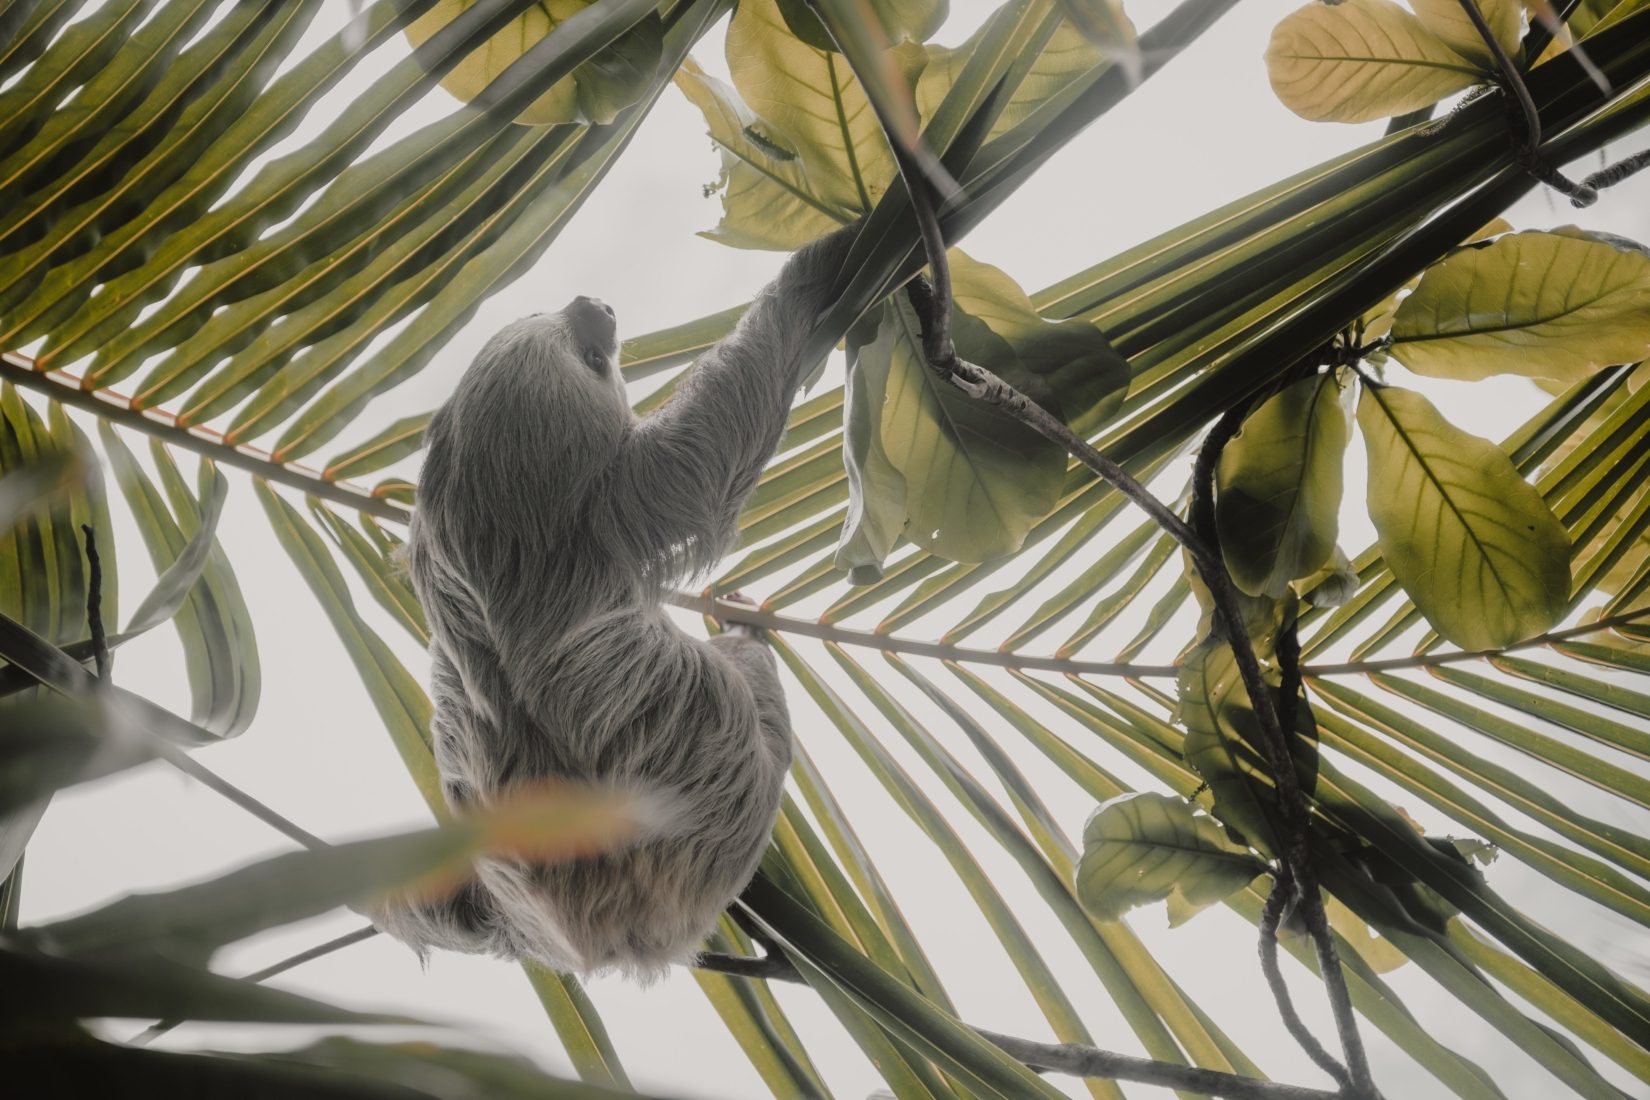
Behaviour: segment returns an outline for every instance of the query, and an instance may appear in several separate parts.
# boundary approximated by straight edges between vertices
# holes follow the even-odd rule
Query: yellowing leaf
[[[706,73],[689,58],[675,76],[675,84],[703,114],[722,159],[722,174],[715,187],[721,194],[724,215],[716,228],[703,235],[735,247],[792,250],[853,219],[853,211],[838,209],[818,197],[799,153],[783,143],[740,99],[733,89]]]
[[[1218,469],[1216,519],[1224,555],[1235,584],[1248,595],[1285,596],[1291,581],[1307,577],[1324,565],[1334,550],[1342,488],[1342,461],[1350,433],[1349,395],[1332,372],[1300,380],[1269,399],[1247,418],[1241,431],[1224,449]]]
[[[1443,637],[1467,650],[1495,649],[1550,629],[1564,613],[1570,591],[1570,538],[1536,490],[1521,477],[1505,453],[1493,443],[1455,428],[1420,394],[1392,387],[1365,387],[1357,417],[1368,447],[1368,506],[1386,562],[1423,615]]]
[[[1233,841],[1213,818],[1199,812],[1183,798],[1153,793],[1123,794],[1102,804],[1089,819],[1084,831],[1084,851],[1075,873],[1079,900],[1090,913],[1103,920],[1117,920],[1131,908],[1165,899],[1177,900],[1184,906],[1199,908],[1222,900],[1265,871],[1264,865],[1244,846]]]
[[[583,121],[610,122],[620,109],[636,101],[648,89],[660,60],[663,38],[662,24],[656,12],[604,48],[533,102],[515,120],[520,123],[540,125]],[[568,18],[590,6],[595,0],[538,0],[445,74],[440,86],[464,103],[471,103],[494,80]],[[409,42],[416,49],[476,2],[472,0],[441,0],[404,29]]]
[[[1494,64],[1493,57],[1476,27],[1461,5],[1460,0],[1408,0],[1424,27],[1442,40],[1456,53],[1474,63],[1488,67]],[[1498,43],[1513,57],[1517,57],[1523,27],[1522,12],[1519,0],[1475,0],[1476,5],[1490,27]]]
[[[1284,104],[1300,116],[1319,121],[1363,122],[1402,114],[1430,104],[1485,79],[1486,68],[1459,55],[1445,40],[1427,29],[1417,17],[1390,0],[1348,0],[1332,6],[1313,3],[1291,14],[1275,27],[1265,59],[1273,88]]]
[[[740,4],[729,26],[726,47],[733,82],[745,104],[775,131],[778,141],[796,152],[811,183],[814,198],[828,208],[868,212],[897,175],[894,159],[866,95],[841,55],[808,45],[791,34],[774,0],[746,0]],[[892,50],[907,80],[914,84],[927,58],[922,46],[906,42]]]
[[[1480,247],[1460,249],[1426,271],[1416,289],[1399,306],[1392,328],[1393,354],[1417,374],[1473,381],[1495,374],[1517,374],[1574,384],[1604,366],[1638,361],[1650,354],[1650,255],[1628,243],[1569,228],[1557,231],[1508,234]]]

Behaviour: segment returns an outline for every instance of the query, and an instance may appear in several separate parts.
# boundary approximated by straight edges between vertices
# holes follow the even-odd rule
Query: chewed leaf
[[[1551,379],[1570,385],[1606,366],[1642,360],[1650,353],[1650,254],[1630,243],[1570,228],[1504,235],[1482,246],[1460,249],[1426,271],[1415,291],[1400,303],[1392,328],[1393,354],[1417,374],[1468,381],[1503,373]]]
[[[1343,389],[1333,372],[1295,382],[1267,401],[1247,418],[1240,434],[1224,448],[1219,466],[1216,515],[1222,550],[1235,583],[1247,594],[1283,597],[1292,581],[1307,577],[1324,565],[1334,550],[1342,491],[1342,461],[1350,433],[1349,389]]]
[[[1490,442],[1451,426],[1425,397],[1404,389],[1366,387],[1357,417],[1369,452],[1369,510],[1384,559],[1420,611],[1442,636],[1467,650],[1496,649],[1547,630],[1564,614],[1570,592],[1570,538],[1536,489],[1522,478],[1504,451]]]
[[[1219,823],[1182,798],[1151,793],[1121,795],[1102,804],[1089,819],[1084,831],[1084,851],[1075,874],[1079,900],[1088,911],[1104,920],[1117,920],[1131,908],[1165,899],[1178,899],[1184,906],[1201,907],[1222,900],[1266,870],[1264,864],[1243,845],[1231,840]]]
[[[1465,58],[1415,16],[1391,0],[1349,0],[1332,6],[1315,2],[1294,12],[1275,27],[1266,56],[1270,81],[1281,101],[1295,113],[1316,121],[1364,122],[1398,115],[1423,107],[1485,79],[1489,70],[1481,63]]]

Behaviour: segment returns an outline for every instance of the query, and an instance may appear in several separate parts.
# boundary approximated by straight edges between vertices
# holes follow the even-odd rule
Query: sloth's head
[[[547,405],[568,414],[581,409],[585,420],[618,423],[628,422],[632,416],[618,367],[618,341],[614,311],[599,299],[580,295],[559,311],[534,314],[511,323],[490,340],[476,360],[477,376],[471,380],[480,404],[493,405],[494,399],[487,394],[493,380],[515,379],[495,399],[509,402],[510,388],[527,379],[542,398],[519,412],[540,416]]]

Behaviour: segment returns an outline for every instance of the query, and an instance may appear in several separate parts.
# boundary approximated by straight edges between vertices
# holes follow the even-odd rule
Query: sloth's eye
[[[590,368],[598,373],[605,372],[608,364],[608,356],[600,350],[592,348],[586,351],[584,357],[586,363]]]

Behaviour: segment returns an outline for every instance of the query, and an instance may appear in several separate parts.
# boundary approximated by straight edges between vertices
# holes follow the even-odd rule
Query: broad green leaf
[[[973,401],[936,378],[926,365],[917,318],[910,304],[899,298],[887,304],[877,341],[862,352],[857,369],[884,372],[884,402],[874,424],[891,465],[904,477],[907,538],[918,546],[956,561],[980,561],[1016,551],[1032,525],[1054,507],[1065,474],[1065,452],[1005,414]],[[959,355],[1017,381],[1027,381],[1008,343],[959,309],[954,311],[954,336]]]
[[[1416,16],[1391,0],[1347,0],[1334,6],[1315,2],[1296,10],[1275,27],[1265,58],[1272,87],[1284,104],[1299,115],[1317,121],[1363,122],[1405,114],[1488,78],[1484,66],[1457,53],[1446,40],[1429,30]]]
[[[1640,361],[1650,355],[1650,254],[1635,244],[1567,227],[1550,233],[1530,232],[1503,235],[1484,245],[1460,249],[1426,271],[1415,291],[1400,303],[1392,329],[1393,354],[1417,374],[1469,381],[1499,374],[1516,374],[1573,384],[1604,366]]]
[[[864,323],[851,330],[847,345],[850,364],[845,384],[845,425],[843,459],[849,486],[849,503],[834,559],[836,567],[847,571],[851,584],[862,585],[881,579],[885,560],[906,528],[906,482],[898,468],[893,465],[883,447],[879,413],[885,401],[886,371],[883,361],[888,339],[883,330],[894,323],[888,315],[892,307],[881,308],[885,321],[874,330]],[[868,351],[872,362],[865,363]]]
[[[1569,537],[1534,487],[1524,480],[1499,446],[1451,426],[1424,396],[1394,387],[1366,387],[1357,410],[1368,453],[1368,504],[1382,554],[1394,575],[1439,634],[1466,650],[1496,649],[1550,629],[1564,613],[1570,594]]]
[[[857,346],[848,417],[848,461],[855,499],[837,561],[856,571],[855,580],[873,579],[900,529],[901,513],[892,493],[903,492],[903,534],[916,545],[956,562],[979,562],[1015,551],[1033,525],[1053,510],[1065,479],[1066,452],[1005,414],[969,398],[937,378],[927,366],[915,311],[901,295],[885,303],[875,338]],[[1020,289],[1001,272],[955,251],[953,334],[959,356],[992,370],[1034,400],[1087,432],[1113,412],[1126,385],[1127,367],[1098,330],[1083,321],[1052,324],[1039,318]]]
[[[644,94],[651,83],[661,58],[662,26],[656,11],[635,25],[541,95],[515,118],[518,123],[537,125],[583,121],[605,123]],[[465,104],[473,103],[506,70],[529,53],[564,21],[590,7],[594,0],[540,0],[521,13],[441,78],[441,87]],[[406,36],[415,49],[473,5],[477,0],[442,0],[406,28]]]
[[[955,308],[983,323],[992,332],[1010,344],[1023,373],[1020,391],[1058,414],[1075,432],[1087,436],[1113,415],[1121,403],[1129,384],[1129,366],[1094,325],[1082,320],[1050,321],[1040,317],[1025,292],[1004,272],[953,249],[951,264]]]
[[[1083,833],[1084,852],[1076,870],[1077,894],[1087,910],[1103,920],[1118,920],[1131,908],[1166,899],[1198,908],[1219,902],[1265,871],[1265,865],[1248,848],[1231,840],[1219,823],[1182,798],[1154,793],[1122,794],[1100,805],[1088,820]]]
[[[813,197],[831,209],[867,213],[896,178],[896,163],[865,93],[842,56],[807,45],[790,33],[774,0],[749,0],[740,4],[729,26],[726,47],[732,79],[744,103],[777,134],[779,144],[795,152],[814,190]],[[897,63],[906,80],[913,83],[927,59],[922,46],[907,42],[895,48]]]
[[[675,84],[703,114],[722,160],[722,173],[712,188],[721,195],[723,214],[716,228],[703,235],[735,247],[792,250],[853,219],[853,207],[838,207],[820,196],[799,153],[788,144],[789,139],[758,118],[728,85],[707,74],[689,58],[675,76]]]
[[[1328,561],[1335,548],[1342,491],[1342,464],[1350,432],[1352,386],[1343,385],[1334,371],[1296,381],[1248,415],[1240,432],[1222,451],[1217,477],[1216,517],[1223,554],[1234,581],[1246,594],[1283,597],[1291,582],[1312,575]]]
[[[1184,758],[1211,788],[1216,816],[1256,848],[1271,855],[1282,851],[1276,829],[1276,795],[1259,723],[1246,692],[1230,645],[1211,641],[1198,646],[1180,662],[1178,681],[1178,719],[1185,729]],[[1309,795],[1315,789],[1318,763],[1317,726],[1303,695],[1296,700],[1294,728],[1286,731],[1300,788]],[[1280,702],[1276,673],[1266,673],[1275,706]]]
[[[1495,64],[1493,56],[1474,23],[1463,9],[1460,0],[1407,0],[1423,25],[1463,58],[1487,68]],[[1492,31],[1495,39],[1509,55],[1516,59],[1520,48],[1520,36],[1523,30],[1523,6],[1520,0],[1472,0]]]

